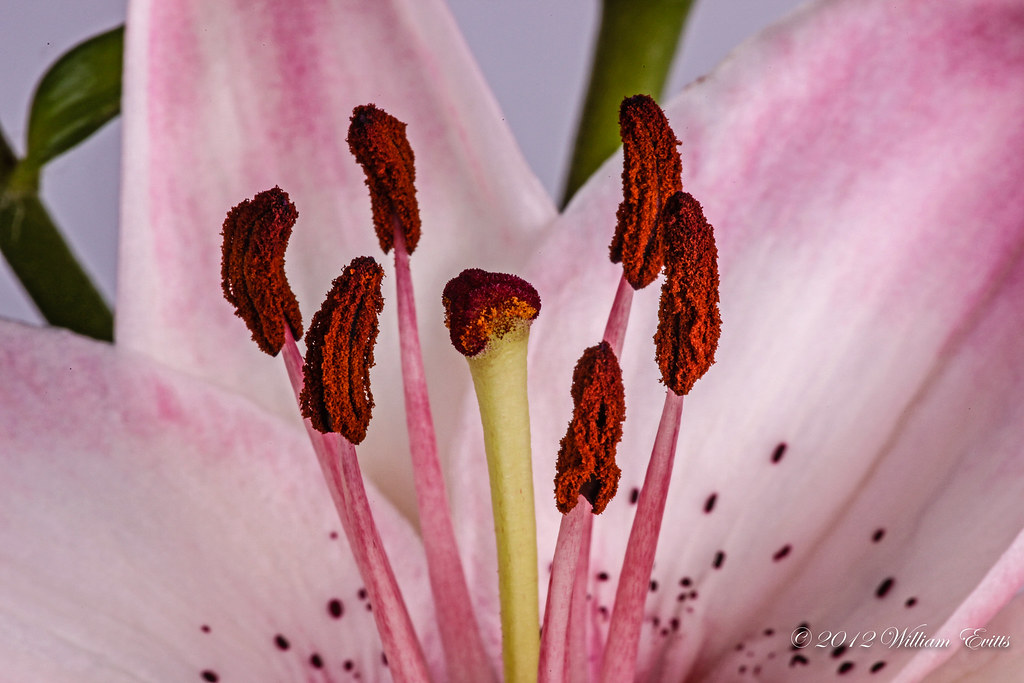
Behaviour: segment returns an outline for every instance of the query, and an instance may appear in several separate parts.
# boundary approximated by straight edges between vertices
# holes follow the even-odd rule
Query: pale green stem
[[[604,0],[589,82],[567,177],[562,203],[566,205],[578,189],[619,146],[618,112],[621,101],[626,97],[645,93],[660,100],[693,0]]]
[[[498,558],[505,683],[531,682],[537,680],[539,653],[539,608],[536,529],[532,476],[529,415],[527,393],[527,353],[528,327],[524,325],[498,339],[493,339],[486,350],[468,360],[480,409],[489,473]]]
[[[33,187],[12,187],[17,168],[17,160],[0,131],[0,251],[39,311],[49,324],[105,341],[113,340],[113,315],[44,206]]]

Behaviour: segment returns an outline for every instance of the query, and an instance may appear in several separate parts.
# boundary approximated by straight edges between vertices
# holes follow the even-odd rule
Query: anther
[[[442,299],[445,310],[445,324],[449,328],[452,344],[463,354],[470,357],[477,355],[486,349],[491,341],[528,326],[537,316],[541,307],[540,297],[531,284],[514,275],[488,272],[478,269],[466,269],[445,286]]]
[[[610,246],[610,256],[613,263],[622,262],[625,277],[634,289],[640,289],[651,283],[658,276],[663,263],[664,249],[660,223],[664,204],[671,195],[681,190],[681,161],[677,147],[680,143],[671,128],[663,112],[650,96],[638,95],[623,100],[620,109],[620,130],[624,153],[622,177],[623,199],[618,210],[616,231]]]
[[[302,412],[319,432],[340,432],[348,441],[357,444],[364,439],[374,405],[369,382],[369,369],[374,365],[373,350],[378,332],[378,315],[384,306],[380,289],[384,270],[370,257],[355,258],[334,282],[321,309],[315,314],[306,337],[307,352],[304,368],[304,387],[300,397]]]
[[[555,496],[558,509],[565,515],[574,508],[581,494],[590,502],[594,514],[600,514],[616,492],[621,471],[615,463],[615,450],[622,436],[622,423],[625,417],[625,401],[621,368],[611,347],[606,341],[585,350],[575,367],[571,392],[574,404],[574,412],[566,434],[561,443],[556,467]]]
[[[415,177],[414,154],[406,136],[406,124],[371,104],[357,107],[353,110],[347,140],[351,151],[364,170],[371,197],[374,225],[382,251],[388,253],[393,246],[395,221],[400,225],[408,254],[413,252],[420,236],[420,218],[414,183]]]
[[[665,206],[666,277],[661,296],[659,312],[659,324],[655,334],[656,358],[661,370],[663,382],[677,395],[685,395],[714,362],[714,356],[720,335],[721,320],[719,312],[719,281],[717,265],[717,251],[712,228],[704,217],[700,204],[688,193],[678,192],[671,197]]]
[[[259,348],[275,357],[285,342],[284,325],[288,325],[295,339],[302,336],[302,320],[297,301],[287,281],[284,270],[284,256],[290,234],[298,215],[286,192],[276,187],[258,194],[251,200],[245,200],[229,211],[223,225],[222,268],[222,285],[225,298],[235,307],[236,315],[244,320]]]

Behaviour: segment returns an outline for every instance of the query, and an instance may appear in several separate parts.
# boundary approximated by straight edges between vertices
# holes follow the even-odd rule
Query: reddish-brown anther
[[[370,389],[369,370],[374,364],[373,350],[378,333],[378,316],[383,307],[381,288],[383,269],[370,257],[357,257],[335,280],[322,307],[314,316],[306,337],[307,349],[304,368],[304,387],[300,396],[301,409],[304,416],[309,418],[316,429],[324,433],[339,432],[355,445],[364,440],[374,404]]]
[[[614,352],[606,341],[585,350],[575,367],[571,392],[574,405],[573,415],[566,434],[561,441],[554,480],[556,505],[563,514],[570,512],[578,502],[578,498],[581,494],[591,503],[593,514],[600,514],[617,491],[620,471],[615,462],[616,448],[622,436],[622,424],[625,418],[625,401],[621,370]]]
[[[418,242],[421,225],[415,186],[414,154],[406,136],[406,124],[370,103],[353,109],[347,140],[351,151],[365,171],[365,182],[370,192],[374,224],[381,248],[387,254],[393,246],[396,221],[402,231],[407,252],[412,254]]]
[[[661,214],[665,203],[672,194],[681,190],[681,160],[677,148],[680,144],[661,109],[648,95],[637,95],[623,100],[620,109],[620,131],[624,153],[622,177],[623,199],[618,209],[616,231],[610,246],[610,256],[613,263],[622,262],[625,278],[635,290],[649,285],[658,275],[665,259],[661,225]]]
[[[541,308],[539,295],[531,284],[515,275],[488,272],[478,269],[467,269],[446,284],[441,298],[445,309],[445,324],[449,328],[451,340],[456,349],[467,356],[475,356],[485,349],[491,340],[502,337],[514,328],[536,318]]]
[[[230,210],[223,224],[222,269],[222,284],[224,296],[235,308],[237,315],[244,320],[259,348],[272,356],[277,355],[285,341],[284,327],[287,323],[295,339],[302,336],[302,320],[297,301],[288,283],[284,270],[284,256],[292,229],[298,214],[285,191],[276,187],[258,194],[251,200],[245,200]]]
[[[670,198],[665,208],[666,276],[661,295],[658,327],[655,334],[656,358],[661,370],[663,382],[678,395],[685,395],[713,363],[721,329],[719,309],[719,282],[716,245],[712,228],[704,217],[700,204],[688,193],[678,192]]]

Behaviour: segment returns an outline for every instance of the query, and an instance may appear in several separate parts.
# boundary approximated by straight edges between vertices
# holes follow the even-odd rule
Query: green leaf
[[[680,38],[694,0],[603,0],[600,28],[592,64],[590,80],[567,177],[563,205],[567,203],[579,188],[619,146],[618,114],[620,102],[626,97],[638,94],[646,94],[660,100]]]
[[[83,141],[120,113],[124,32],[123,25],[89,39],[64,54],[41,79],[34,96],[29,119],[26,157],[21,164],[34,176],[44,164]],[[27,173],[19,169],[19,175]]]
[[[113,337],[113,314],[69,248],[35,191],[15,188],[9,183],[17,161],[0,131],[0,249],[27,293],[47,322],[101,340],[110,341]]]

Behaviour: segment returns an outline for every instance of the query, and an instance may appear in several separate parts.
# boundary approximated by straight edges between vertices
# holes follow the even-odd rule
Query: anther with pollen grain
[[[613,351],[607,341],[585,350],[575,367],[571,393],[574,405],[573,415],[566,434],[561,441],[556,467],[555,496],[558,509],[565,515],[573,509],[582,494],[590,503],[594,514],[601,513],[616,492],[621,471],[615,462],[615,452],[622,435],[622,424],[625,417],[625,400],[621,369]]]
[[[665,257],[661,223],[664,206],[669,197],[681,190],[681,161],[677,147],[680,143],[670,127],[664,114],[651,97],[644,95],[637,95],[623,100],[620,109],[620,130],[624,153],[622,177],[623,199],[618,210],[616,231],[610,246],[610,257],[613,263],[622,262],[625,277],[634,289],[640,289],[651,283],[660,272]]]
[[[357,445],[364,439],[374,405],[369,382],[369,369],[374,365],[373,350],[378,332],[378,316],[384,305],[380,288],[384,270],[370,257],[357,257],[335,280],[322,307],[314,316],[306,337],[307,352],[303,371],[305,382],[300,398],[302,411],[320,433],[339,432],[349,441]]]
[[[288,325],[295,338],[302,336],[302,320],[297,301],[287,281],[284,270],[284,256],[290,234],[298,215],[286,192],[276,187],[240,203],[229,211],[223,225],[222,270],[223,295],[235,308],[237,315],[244,320],[259,348],[269,355],[276,356],[285,342],[284,326]]]
[[[373,105],[356,106],[351,117],[347,141],[351,151],[364,170],[371,198],[374,225],[381,248],[386,254],[392,249],[394,239],[395,220],[400,224],[407,252],[412,253],[416,247],[420,234],[420,218],[414,182],[415,178],[414,154],[406,136],[406,124]]]
[[[666,277],[661,296],[658,327],[655,335],[656,355],[664,383],[677,395],[686,395],[714,362],[714,356],[720,336],[721,320],[719,312],[719,282],[716,247],[712,228],[705,218],[698,202],[688,193],[679,192],[671,197],[665,207]]]
[[[489,272],[478,269],[466,269],[445,286],[442,299],[445,310],[445,325],[449,328],[452,345],[465,356],[475,356],[484,350],[492,339],[499,339],[519,326],[536,319],[541,307],[540,297],[531,284],[515,275]]]

